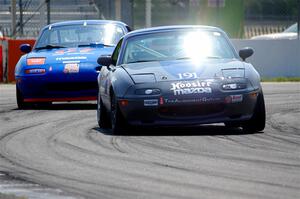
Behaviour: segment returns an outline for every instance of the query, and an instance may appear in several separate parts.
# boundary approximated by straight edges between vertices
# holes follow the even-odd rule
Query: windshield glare
[[[124,34],[122,28],[116,25],[112,24],[98,24],[94,25],[69,25],[63,26],[53,27],[44,31],[40,37],[35,48],[45,47],[43,46],[51,45],[69,47],[78,47],[78,45],[88,45],[92,43],[97,43],[107,45],[115,45]]]
[[[153,61],[176,60],[181,59],[193,59],[197,60],[204,59],[231,59],[236,58],[234,53],[225,37],[219,32],[214,31],[192,30],[187,31],[172,31],[160,33],[151,33],[146,35],[136,36],[128,40],[127,43],[123,61],[125,64],[128,63],[140,62]]]

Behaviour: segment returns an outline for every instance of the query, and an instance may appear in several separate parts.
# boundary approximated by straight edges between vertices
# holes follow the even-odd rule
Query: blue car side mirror
[[[19,48],[20,48],[21,52],[25,53],[29,53],[31,51],[31,47],[30,44],[21,44]]]

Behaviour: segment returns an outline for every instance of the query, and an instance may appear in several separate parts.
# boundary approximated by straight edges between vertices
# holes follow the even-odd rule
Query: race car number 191
[[[186,72],[184,73],[179,73],[178,75],[180,80],[181,79],[193,79],[198,78],[196,73],[195,72],[193,73]]]

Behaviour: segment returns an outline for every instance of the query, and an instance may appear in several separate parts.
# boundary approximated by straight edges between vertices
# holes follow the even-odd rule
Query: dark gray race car
[[[263,94],[258,73],[251,64],[243,61],[254,53],[250,47],[240,50],[238,55],[224,32],[218,28],[202,26],[172,26],[170,27],[161,27],[134,31],[124,36],[119,42],[111,56],[102,56],[97,60],[102,67],[98,77],[99,89],[97,115],[97,119],[100,127],[105,128],[111,126],[113,132],[119,132],[125,130],[128,125],[159,126],[190,125],[214,123],[223,123],[227,126],[243,127],[246,131],[262,131],[265,126],[265,107]]]

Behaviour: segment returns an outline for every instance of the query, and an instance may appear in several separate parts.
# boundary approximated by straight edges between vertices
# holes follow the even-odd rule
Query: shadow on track
[[[60,104],[42,105],[32,105],[32,107],[24,109],[27,110],[47,110],[51,111],[52,110],[96,110],[97,106],[97,104],[81,103],[58,103]],[[13,109],[16,110],[21,110],[19,109]]]
[[[200,125],[202,126],[174,127],[165,127],[149,128],[133,127],[129,129],[126,133],[115,134],[114,135],[110,129],[105,129],[97,127],[96,127],[92,129],[100,133],[111,136],[209,136],[236,135],[257,134],[261,134],[265,132],[246,132],[241,129],[243,128],[237,128],[231,127],[231,128],[220,125]]]

